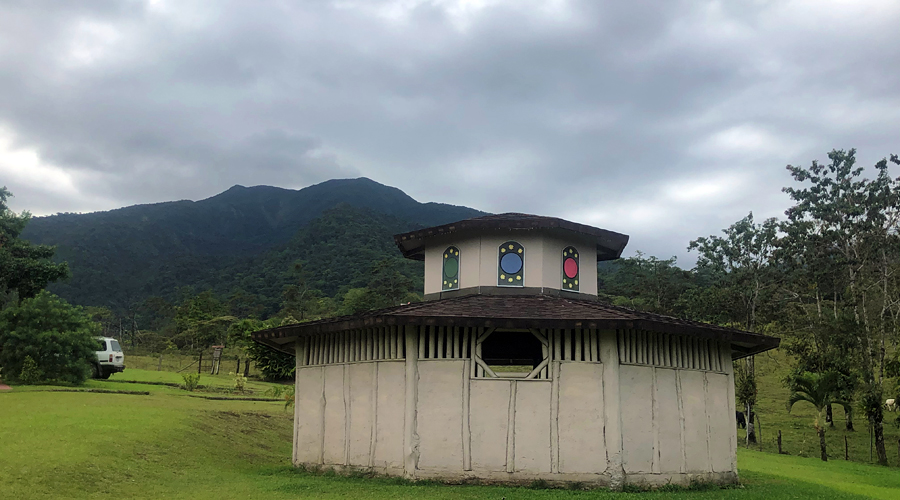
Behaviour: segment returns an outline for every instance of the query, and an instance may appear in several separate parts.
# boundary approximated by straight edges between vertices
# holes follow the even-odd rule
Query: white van
[[[117,340],[112,338],[104,337],[97,337],[98,345],[98,349],[96,352],[96,361],[92,365],[92,377],[97,378],[108,379],[112,373],[123,372],[125,369],[124,358],[124,354]]]

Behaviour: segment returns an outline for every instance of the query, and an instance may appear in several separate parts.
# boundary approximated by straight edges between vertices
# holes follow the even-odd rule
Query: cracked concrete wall
[[[720,373],[645,366],[621,365],[620,373],[623,431],[623,465],[627,473],[655,473],[732,472],[732,453],[730,442],[733,431],[733,414],[729,415],[728,394],[728,375]]]
[[[403,470],[403,426],[405,402],[405,381],[404,360],[392,361],[361,362],[320,366],[302,366],[296,371],[294,463],[299,464],[322,464],[345,465]]]
[[[721,351],[725,373],[642,365],[618,365],[615,332],[600,332],[601,355],[612,362],[551,361],[549,380],[527,380],[472,378],[470,359],[417,359],[356,362],[298,367],[296,385],[294,463],[366,467],[389,473],[418,477],[542,478],[550,480],[616,482],[615,470],[624,471],[628,482],[686,482],[692,474],[730,482],[736,475],[736,441],[733,430],[733,382],[729,352]],[[407,378],[413,376],[415,391],[408,392]],[[406,340],[420,338],[414,326]]]

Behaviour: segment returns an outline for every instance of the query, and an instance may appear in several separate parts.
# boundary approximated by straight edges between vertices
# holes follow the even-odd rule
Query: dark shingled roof
[[[574,232],[591,238],[596,241],[598,260],[612,260],[620,256],[629,239],[626,235],[557,218],[517,213],[507,213],[473,218],[393,236],[404,257],[416,260],[424,260],[424,240],[435,236],[459,233],[466,233],[489,230],[524,230],[553,229]]]
[[[292,354],[290,343],[299,337],[323,333],[378,326],[429,325],[467,327],[530,328],[636,329],[717,339],[730,342],[735,359],[765,351],[778,346],[781,339],[729,328],[627,309],[592,300],[546,295],[467,295],[460,297],[409,304],[360,314],[278,327],[253,333],[253,340]]]

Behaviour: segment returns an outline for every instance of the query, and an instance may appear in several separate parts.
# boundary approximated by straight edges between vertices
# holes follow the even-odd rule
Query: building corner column
[[[300,404],[296,401],[300,394],[300,382],[301,368],[305,363],[307,348],[307,344],[306,339],[300,338],[295,343],[295,369],[294,414],[293,421],[292,462],[295,466],[299,465],[298,461],[299,443],[299,427],[298,429],[299,420]]]
[[[404,440],[404,476],[413,480],[416,475],[416,471],[419,458],[419,436],[417,430],[418,374],[418,350],[419,334],[417,326],[409,325],[404,327],[405,347],[406,386],[405,397]]]
[[[601,361],[603,365],[603,399],[605,426],[605,435],[607,454],[607,467],[606,472],[610,479],[609,489],[613,491],[620,491],[624,489],[626,477],[623,465],[623,444],[621,412],[620,383],[617,332],[613,330],[600,332],[600,347]]]

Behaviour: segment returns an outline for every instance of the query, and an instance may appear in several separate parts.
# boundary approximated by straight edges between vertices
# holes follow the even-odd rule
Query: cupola
[[[629,239],[626,235],[557,218],[515,213],[507,213],[470,219],[397,235],[395,241],[405,257],[425,261],[425,299],[430,300],[469,294],[547,294],[559,293],[597,296],[596,262],[619,258]]]

